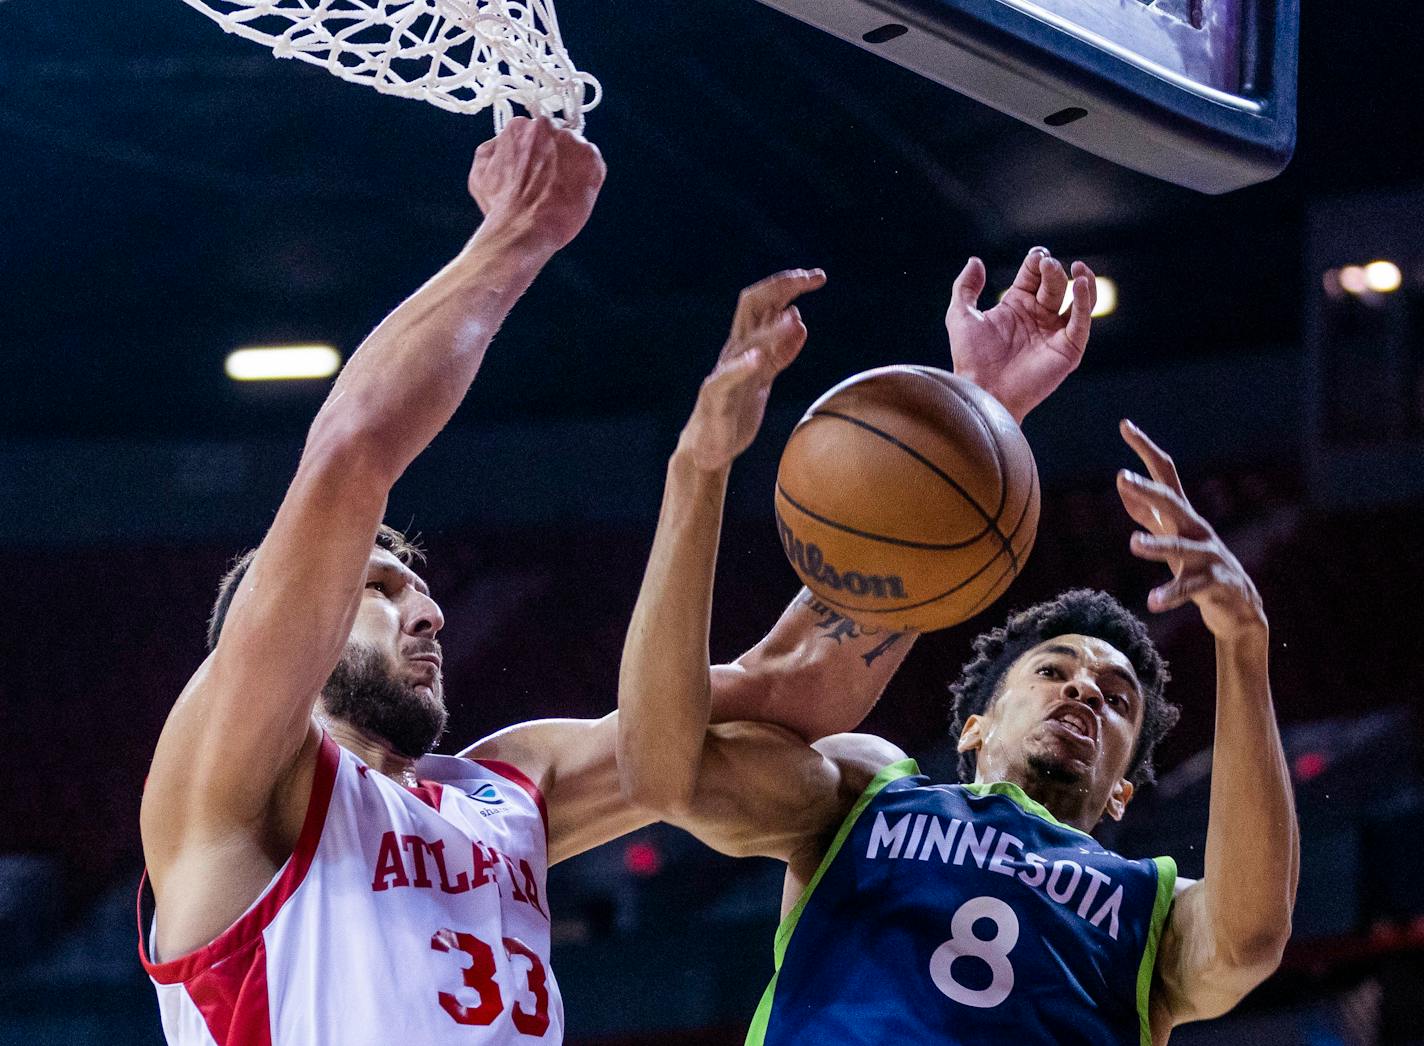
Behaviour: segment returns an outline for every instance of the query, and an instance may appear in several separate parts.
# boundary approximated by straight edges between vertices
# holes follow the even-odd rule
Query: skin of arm
[[[1161,613],[1194,601],[1214,638],[1217,668],[1217,706],[1204,878],[1180,887],[1162,936],[1152,998],[1153,1039],[1164,1042],[1172,1025],[1223,1015],[1276,969],[1289,936],[1299,870],[1299,839],[1288,767],[1274,713],[1268,673],[1269,630],[1260,597],[1246,572],[1212,529],[1188,503],[1172,460],[1133,424],[1123,422],[1121,434],[1146,463],[1152,479],[1125,472],[1118,476],[1119,493],[1132,518],[1145,528],[1133,536],[1132,550],[1139,557],[1169,564],[1174,579],[1151,592],[1148,609]]]
[[[807,338],[794,299],[825,284],[823,272],[798,270],[778,274],[742,292],[727,342],[711,375],[704,381],[697,402],[670,461],[654,543],[626,639],[620,672],[617,756],[623,795],[632,803],[669,819],[688,811],[695,791],[712,707],[712,678],[708,640],[713,582],[727,480],[733,460],[751,443],[760,425],[773,379],[797,357]]]
[[[838,722],[852,727],[874,703],[910,648],[914,635],[861,630],[803,590],[764,640],[733,663],[710,667],[711,713],[714,734],[727,760],[726,744],[762,723],[786,747],[809,753],[806,743],[835,733]],[[597,719],[544,719],[513,725],[474,744],[460,754],[466,758],[502,760],[518,767],[537,783],[545,797],[549,816],[549,861],[554,864],[657,821],[646,808],[628,802],[622,795],[616,758],[619,712]]]
[[[603,161],[587,142],[544,121],[515,120],[500,137],[479,147],[470,176],[470,189],[487,219],[461,254],[377,327],[348,363],[311,427],[295,478],[232,604],[217,648],[197,671],[170,713],[155,752],[142,805],[141,824],[146,862],[163,917],[164,950],[176,954],[211,939],[251,902],[290,852],[304,814],[319,736],[310,719],[315,700],[342,653],[360,598],[373,543],[391,485],[452,416],[478,370],[487,346],[509,310],[551,256],[581,229],[603,180]]]

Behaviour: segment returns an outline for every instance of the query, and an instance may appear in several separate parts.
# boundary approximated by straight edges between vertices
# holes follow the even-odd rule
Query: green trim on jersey
[[[1177,867],[1172,857],[1159,857],[1154,859],[1157,866],[1157,890],[1148,937],[1139,967],[1137,983],[1137,1005],[1140,1023],[1140,1046],[1152,1046],[1150,1023],[1150,996],[1160,939],[1174,898],[1177,875]]]
[[[1027,813],[1037,816],[1059,827],[1085,835],[1090,834],[1058,820],[1046,807],[1031,798],[1016,784],[1006,781],[989,783],[970,783],[962,786],[965,790],[978,797],[989,795],[1001,795],[1007,797]]]
[[[769,1023],[777,981],[790,938],[806,907],[813,892],[837,856],[859,817],[883,788],[893,781],[920,774],[916,760],[904,759],[886,766],[874,777],[846,816],[819,866],[792,909],[782,921],[776,933],[774,947],[774,974],[760,1001],[747,1035],[746,1046],[762,1046]]]

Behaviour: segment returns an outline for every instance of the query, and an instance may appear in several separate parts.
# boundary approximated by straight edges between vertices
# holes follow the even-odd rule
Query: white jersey
[[[157,990],[165,1035],[170,1046],[385,1046],[402,1042],[432,1046],[487,1046],[562,1042],[563,1006],[550,966],[550,924],[544,896],[547,867],[547,824],[542,798],[533,782],[509,764],[430,755],[415,765],[419,787],[407,788],[376,772],[324,734],[306,818],[293,854],[251,908],[212,943],[184,957],[153,963],[145,941],[147,888],[140,887],[140,957]]]

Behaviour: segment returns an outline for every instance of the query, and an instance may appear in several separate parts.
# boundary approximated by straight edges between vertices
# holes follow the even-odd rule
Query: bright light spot
[[[1113,279],[1103,276],[1097,276],[1096,281],[1097,302],[1091,314],[1092,318],[1100,318],[1110,315],[1116,310],[1118,303],[1118,288],[1116,283]],[[1071,307],[1072,295],[1072,283],[1065,295],[1060,311],[1060,315],[1067,313]]]
[[[1396,291],[1401,287],[1403,280],[1402,272],[1397,265],[1390,261],[1378,260],[1370,263],[1364,267],[1365,283],[1369,290],[1379,293],[1390,293]]]
[[[656,875],[662,868],[662,858],[658,849],[648,842],[633,842],[626,845],[624,852],[624,866],[630,873],[642,877]]]
[[[1297,779],[1302,782],[1308,782],[1319,776],[1327,769],[1329,764],[1326,756],[1319,752],[1305,752],[1296,757],[1294,764],[1294,768]]]
[[[1365,269],[1357,264],[1341,268],[1339,275],[1340,285],[1349,293],[1358,295],[1364,293],[1368,288],[1368,284]]]
[[[326,378],[336,373],[341,365],[341,357],[333,347],[324,345],[246,347],[233,352],[226,358],[225,371],[230,378],[237,381],[284,380]]]

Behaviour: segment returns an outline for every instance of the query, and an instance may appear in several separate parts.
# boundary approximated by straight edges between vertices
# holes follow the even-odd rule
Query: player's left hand
[[[971,257],[955,282],[946,320],[955,372],[994,395],[1019,422],[1053,392],[1081,361],[1089,339],[1092,311],[1096,303],[1096,279],[1091,269],[1081,261],[1072,262],[1071,273],[1043,247],[1035,247],[1028,253],[1012,285],[998,304],[982,313],[976,306],[986,283],[986,269],[978,257]],[[1059,315],[1066,293],[1071,293],[1071,305],[1066,315]]]
[[[825,285],[826,277],[822,269],[783,271],[741,291],[729,337],[711,374],[703,382],[694,411],[681,436],[679,445],[689,450],[697,467],[711,472],[724,469],[751,444],[762,422],[772,381],[796,358],[806,341],[807,331],[794,300]]]
[[[1133,533],[1130,548],[1136,557],[1167,564],[1173,573],[1172,580],[1152,590],[1148,600],[1148,609],[1159,614],[1191,602],[1196,604],[1208,629],[1219,639],[1236,639],[1265,632],[1266,620],[1260,596],[1249,575],[1207,521],[1200,516],[1186,498],[1173,460],[1133,423],[1124,419],[1120,424],[1121,435],[1146,466],[1151,478],[1124,469],[1117,475],[1117,490],[1130,516],[1146,530]]]

